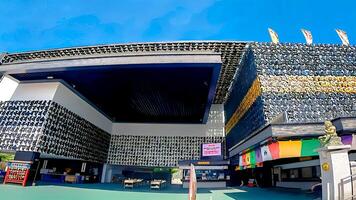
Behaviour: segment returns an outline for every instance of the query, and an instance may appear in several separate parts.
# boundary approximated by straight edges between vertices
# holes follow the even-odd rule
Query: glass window
[[[288,178],[288,171],[290,170],[283,170],[281,176],[282,179],[284,179]]]
[[[302,178],[311,178],[313,177],[313,173],[311,172],[313,172],[312,167],[304,167],[306,168],[302,168],[301,171]]]
[[[291,169],[290,172],[290,178],[292,179],[300,177],[299,176],[298,169]]]
[[[321,170],[319,166],[315,167],[314,167],[316,171],[316,177],[321,177]]]
[[[224,180],[225,178],[225,171],[223,170],[203,170],[199,169],[201,170],[196,170],[196,176],[197,180]],[[189,179],[190,170],[183,170],[185,171],[184,174],[186,180],[190,180]]]

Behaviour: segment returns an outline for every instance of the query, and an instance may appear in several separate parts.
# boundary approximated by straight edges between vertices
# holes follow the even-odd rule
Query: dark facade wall
[[[238,74],[236,78],[237,81],[234,82],[232,91],[231,91],[228,99],[224,105],[224,107],[226,119],[230,119],[241,101],[242,101],[252,84],[255,79],[256,79],[257,75],[256,67],[254,61],[254,56],[252,51],[248,50],[244,55],[241,62],[240,66],[242,66],[238,72]]]
[[[356,48],[352,46],[328,45],[280,44],[282,45],[276,45],[261,43],[255,43],[251,47],[254,54],[257,71],[261,85],[265,114],[267,121],[270,121],[282,112],[286,112],[288,118],[288,122],[318,122],[344,116],[356,116],[356,110],[354,106],[356,102]]]
[[[226,119],[227,147],[230,148],[252,133],[255,130],[272,121],[285,112],[287,118],[285,122],[293,122],[297,123],[312,122],[320,122],[339,117],[356,116],[356,46],[326,45],[285,44],[255,43],[251,43],[245,59],[241,64],[237,82],[234,86],[232,94],[225,105],[226,113]],[[243,99],[249,98],[246,92],[253,85],[245,84],[246,79],[250,84],[253,80],[257,80],[260,89],[256,91],[255,100],[252,105],[244,103]],[[234,121],[234,117],[231,113],[242,110],[249,110],[245,113],[241,112],[243,116]],[[240,110],[239,107],[248,107]]]
[[[110,134],[104,131],[60,105],[52,101],[9,101],[1,104],[0,109],[0,150],[19,151],[32,151],[88,161],[106,163],[110,140]]]
[[[264,124],[265,120],[263,112],[263,104],[262,99],[260,96],[259,87],[259,82],[257,78],[257,74],[256,67],[254,61],[254,56],[252,51],[248,50],[245,55],[242,61],[240,66],[242,66],[236,79],[237,80],[234,84],[228,100],[224,106],[225,110],[226,122],[235,119],[239,122],[231,126],[231,122],[226,125],[226,139],[227,149],[232,147],[255,130]]]

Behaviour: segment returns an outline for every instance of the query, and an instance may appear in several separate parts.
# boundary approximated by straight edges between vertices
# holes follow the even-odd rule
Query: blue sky
[[[35,0],[31,1],[19,0],[0,0],[0,16],[1,20],[0,39],[0,52],[14,52],[54,48],[101,44],[131,42],[166,41],[185,40],[227,40],[250,41],[269,41],[268,27],[273,28],[279,35],[281,42],[304,42],[304,38],[300,32],[300,28],[305,28],[312,31],[315,43],[340,43],[334,28],[342,28],[348,33],[351,44],[356,40],[356,1],[349,0],[231,0],[96,0],[69,1],[65,0]]]

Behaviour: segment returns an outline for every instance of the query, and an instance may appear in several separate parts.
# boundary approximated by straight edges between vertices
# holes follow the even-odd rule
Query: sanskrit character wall
[[[97,127],[79,116],[60,105],[52,101],[7,101],[0,104],[0,150],[13,151],[33,151],[42,153],[70,158],[103,163],[106,162],[110,139],[110,134]]]
[[[282,44],[252,43],[246,53],[240,66],[241,70],[239,72],[231,94],[225,105],[226,115],[226,120],[227,148],[231,148],[254,131],[266,124],[271,122],[283,113],[285,117],[285,122],[294,122],[298,123],[309,122],[317,122],[344,116],[356,116],[356,48],[352,46],[328,45]]]
[[[213,104],[210,109],[208,121],[206,124],[161,124],[127,123],[115,123],[114,122],[108,159],[109,164],[129,166],[133,165],[137,166],[174,167],[178,166],[178,160],[185,160],[200,159],[201,148],[201,144],[206,143],[224,143],[224,114],[223,105],[219,104]]]
[[[260,88],[260,83],[257,76],[256,66],[254,62],[254,56],[252,51],[247,51],[241,63],[241,67],[236,79],[237,80],[234,84],[228,100],[225,105],[226,120],[226,124],[225,128],[227,149],[231,148],[232,146],[236,144],[266,122],[263,111],[263,105]]]
[[[354,46],[322,45],[286,44],[282,45],[260,44],[256,43],[252,47],[255,57],[255,61],[260,80],[264,104],[265,118],[270,121],[282,112],[286,112],[288,122],[316,122],[346,116],[356,116],[355,104],[356,102],[356,49]]]

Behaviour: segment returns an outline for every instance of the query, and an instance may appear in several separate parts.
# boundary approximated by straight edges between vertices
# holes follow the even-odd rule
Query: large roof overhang
[[[212,103],[224,103],[229,93],[229,89],[239,65],[240,59],[246,47],[246,43],[242,42],[196,42],[143,43],[129,44],[107,45],[28,52],[22,53],[6,54],[1,58],[0,73],[9,75],[21,81],[32,81],[45,80],[49,78],[60,79],[75,87],[75,89],[115,121],[122,122],[152,122],[187,123],[204,123],[207,119],[209,109]],[[124,104],[121,106],[113,106],[116,104]]]

